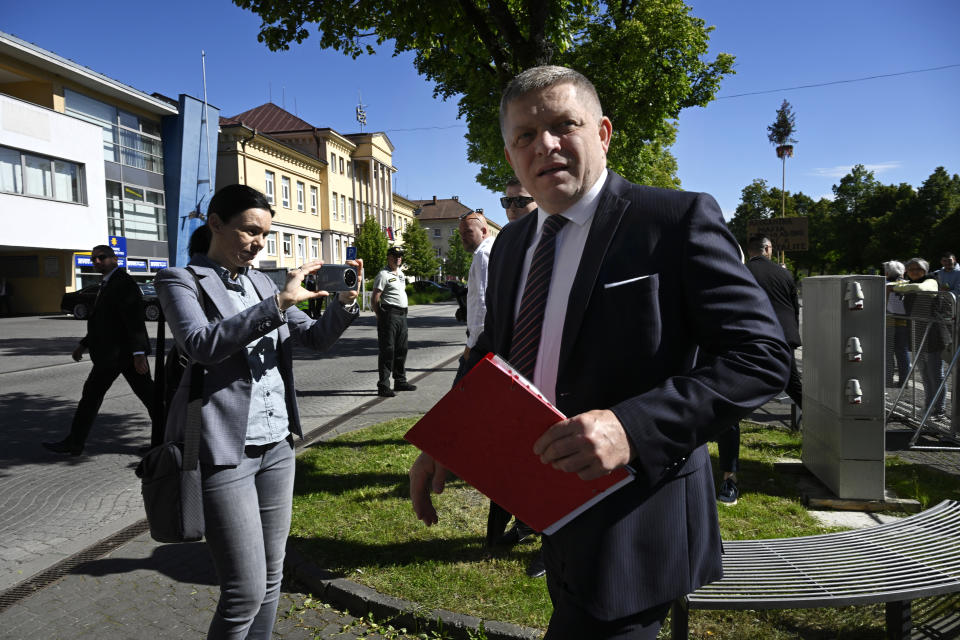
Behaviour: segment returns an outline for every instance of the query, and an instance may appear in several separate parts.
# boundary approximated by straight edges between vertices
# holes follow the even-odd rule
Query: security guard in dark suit
[[[154,389],[147,360],[150,348],[143,315],[142,294],[134,279],[123,269],[118,267],[118,260],[111,246],[98,245],[90,252],[94,267],[103,277],[94,307],[88,322],[87,333],[71,356],[76,361],[81,361],[84,350],[89,350],[94,365],[83,387],[82,396],[74,416],[69,435],[61,441],[41,443],[52,452],[80,455],[106,392],[121,373],[154,419]]]
[[[403,250],[398,247],[391,247],[387,253],[387,267],[379,272],[373,283],[372,306],[377,318],[378,340],[379,349],[378,362],[379,377],[378,386],[378,395],[385,397],[394,397],[396,391],[414,391],[416,386],[407,382],[404,368],[407,351],[407,318],[408,302],[405,289],[406,281],[400,268],[403,258]],[[390,378],[392,374],[394,382],[393,388],[390,387]]]

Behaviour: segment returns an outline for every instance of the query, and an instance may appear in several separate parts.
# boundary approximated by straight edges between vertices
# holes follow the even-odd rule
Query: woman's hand
[[[304,264],[300,267],[288,271],[287,280],[283,289],[278,295],[278,303],[281,310],[285,310],[303,301],[330,295],[328,291],[311,291],[306,289],[302,285],[305,276],[316,272],[323,264],[323,260],[316,260]]]
[[[303,301],[325,296],[329,296],[329,292],[324,290],[316,291],[307,290],[302,285],[305,276],[317,272],[323,264],[322,259],[306,263],[299,268],[288,271],[287,280],[283,289],[278,295],[278,303],[282,311]],[[351,304],[357,297],[357,290],[340,292],[338,297],[341,303],[345,305]],[[362,260],[348,260],[346,264],[355,267],[358,271],[358,282],[363,279]]]

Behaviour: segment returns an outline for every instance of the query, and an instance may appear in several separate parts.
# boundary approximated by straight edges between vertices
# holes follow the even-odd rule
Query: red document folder
[[[632,480],[634,476],[624,469],[619,469],[604,477],[584,482],[576,474],[559,471],[541,461],[533,452],[533,444],[548,427],[566,418],[505,361],[490,352],[467,374],[418,422],[406,433],[405,438],[514,515],[538,531],[551,534],[604,497]]]

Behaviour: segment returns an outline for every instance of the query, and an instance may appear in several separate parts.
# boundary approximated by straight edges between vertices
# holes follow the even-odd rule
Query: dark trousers
[[[736,473],[739,469],[739,460],[740,434],[739,423],[735,423],[717,435],[716,440],[718,447],[718,461],[721,472]]]
[[[379,378],[378,387],[389,388],[391,373],[395,384],[406,382],[405,363],[408,347],[408,336],[406,310],[395,310],[386,310],[379,316],[377,325],[379,350],[378,360]]]
[[[566,592],[552,584],[550,577],[550,567],[548,566],[547,581],[553,607],[553,613],[543,640],[639,640],[655,640],[670,607],[670,603],[663,604],[627,617],[608,621],[597,619],[581,608],[567,596]]]
[[[149,373],[142,375],[136,372],[131,354],[118,359],[95,359],[92,370],[84,384],[82,395],[76,410],[67,440],[72,445],[82,448],[89,434],[105,395],[118,376],[123,375],[135,394],[148,410],[152,421],[156,420],[154,405],[154,385]]]
[[[786,386],[785,391],[798,408],[802,409],[802,384],[793,350],[791,350],[790,375]]]

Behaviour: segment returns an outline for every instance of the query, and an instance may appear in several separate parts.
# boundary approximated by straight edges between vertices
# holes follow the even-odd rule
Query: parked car
[[[79,291],[65,293],[61,300],[61,310],[72,315],[79,320],[87,319],[92,311],[97,295],[99,283],[83,287]],[[143,297],[144,318],[149,321],[157,321],[161,316],[161,308],[153,283],[139,284]]]
[[[449,291],[449,289],[433,281],[427,280],[423,280],[419,281],[412,282],[413,291],[417,292],[436,291]]]

